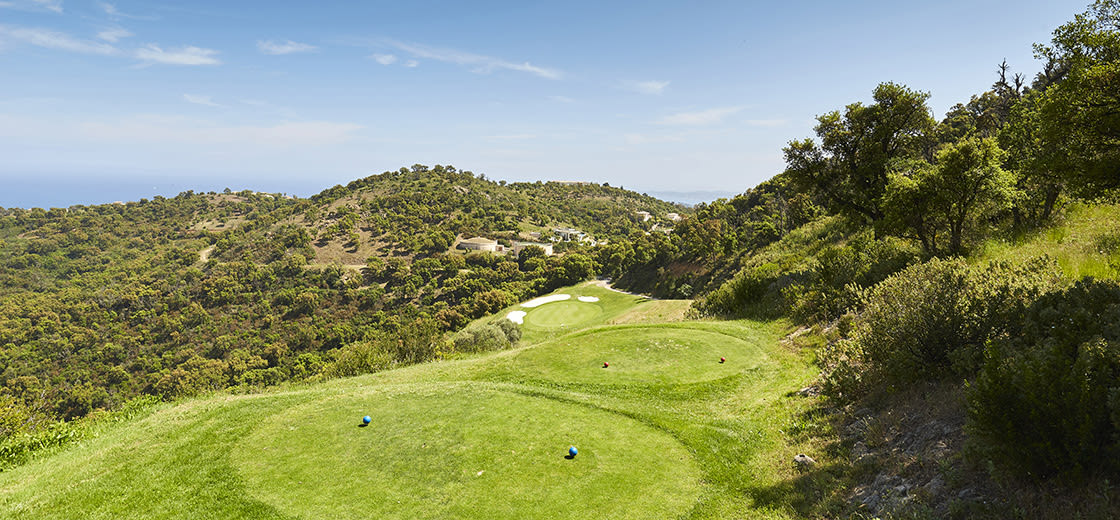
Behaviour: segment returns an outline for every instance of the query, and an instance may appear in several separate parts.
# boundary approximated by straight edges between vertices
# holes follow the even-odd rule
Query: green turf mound
[[[619,415],[584,406],[467,385],[446,385],[341,396],[289,409],[248,435],[231,454],[249,494],[289,515],[311,518],[675,518],[690,510],[700,492],[699,472],[685,448],[669,435]],[[572,460],[564,458],[569,444],[578,446],[580,454]],[[360,418],[367,414],[373,418],[369,427],[359,427]]]
[[[516,372],[551,381],[605,384],[675,384],[715,380],[757,367],[765,357],[758,346],[733,336],[686,326],[621,326],[567,336],[524,350],[512,360]],[[722,356],[728,360],[724,363],[718,362]],[[609,362],[609,368],[603,368],[603,362]]]
[[[575,327],[590,322],[599,318],[603,312],[601,307],[597,303],[581,302],[577,300],[564,301],[548,303],[529,310],[525,319],[525,325],[532,327],[552,328],[565,327]]]

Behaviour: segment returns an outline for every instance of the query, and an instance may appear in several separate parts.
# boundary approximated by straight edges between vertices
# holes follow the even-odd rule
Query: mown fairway
[[[526,309],[525,348],[246,396],[217,396],[164,407],[143,418],[107,428],[100,436],[0,475],[0,518],[795,518],[782,490],[793,475],[782,430],[798,426],[805,400],[786,395],[813,376],[805,358],[778,345],[780,325],[749,322],[688,322],[608,326],[609,321],[646,313],[652,302],[663,310],[675,302],[653,302],[588,285],[565,289],[574,298]],[[579,456],[565,458],[569,444],[579,447]],[[598,302],[580,302],[574,295],[595,296]],[[371,425],[360,427],[362,415],[371,415]]]

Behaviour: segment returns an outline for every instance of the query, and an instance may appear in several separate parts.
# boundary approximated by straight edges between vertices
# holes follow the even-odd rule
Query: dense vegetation
[[[1120,1],[1102,0],[1054,31],[1052,42],[1034,47],[1043,69],[1031,80],[1000,63],[992,88],[952,108],[940,121],[931,116],[926,93],[888,81],[874,88],[871,103],[857,102],[818,117],[815,137],[791,141],[785,149],[786,171],[735,198],[704,204],[669,237],[646,236],[598,250],[600,265],[621,285],[666,296],[699,295],[695,310],[713,316],[787,317],[820,333],[821,387],[833,403],[844,406],[903,406],[905,390],[928,384],[960,397],[952,404],[966,426],[970,448],[966,463],[1002,481],[1104,487],[1097,497],[1071,509],[1118,512],[1103,505],[1120,494],[1106,483],[1120,474],[1113,461],[1120,446],[1120,374],[1117,370],[1116,295],[1120,289],[1120,219],[1115,212],[1120,176]]]
[[[193,194],[120,205],[0,211],[0,441],[0,456],[57,431],[53,421],[122,406],[139,394],[172,398],[220,388],[261,386],[290,380],[355,375],[459,352],[505,349],[521,336],[508,322],[467,324],[521,300],[600,274],[620,286],[660,296],[697,298],[693,311],[710,316],[790,319],[819,339],[820,389],[836,407],[897,406],[908,388],[944,388],[969,440],[969,467],[1006,485],[1100,486],[1105,512],[1120,494],[1109,482],[1120,475],[1120,331],[1120,210],[1120,0],[1099,0],[1034,49],[1043,69],[1030,80],[1000,63],[993,85],[935,120],[926,102],[930,94],[888,81],[873,88],[870,102],[856,102],[818,117],[814,137],[789,142],[784,172],[734,198],[699,205],[693,212],[618,188],[597,184],[493,182],[456,168],[413,166],[337,186],[305,201],[253,193]],[[449,250],[457,239],[482,234],[507,244],[564,226],[579,227],[600,241],[595,248],[576,241],[558,244],[562,256],[461,254]],[[665,218],[669,211],[687,214],[679,223]],[[644,223],[636,211],[650,211],[656,219]]]
[[[682,208],[618,188],[589,184],[536,183],[505,185],[450,167],[417,166],[334,187],[306,201],[253,192],[195,194],[127,203],[54,209],[0,209],[0,401],[0,440],[49,430],[55,418],[72,419],[99,409],[116,409],[139,394],[172,398],[228,387],[257,387],[295,379],[347,375],[427,360],[459,349],[476,350],[490,340],[445,342],[444,333],[513,303],[591,277],[597,270],[583,243],[564,244],[569,254],[547,257],[537,248],[520,255],[462,254],[449,250],[456,236],[486,235],[508,241],[539,230],[547,240],[551,226],[577,226],[604,241],[643,231],[639,209],[661,215]],[[339,252],[360,259],[354,267],[340,263]]]

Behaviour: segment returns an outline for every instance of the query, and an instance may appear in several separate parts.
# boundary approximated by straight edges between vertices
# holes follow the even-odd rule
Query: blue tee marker
[[[570,457],[575,457],[578,453],[578,451],[575,446],[571,446],[568,451]]]
[[[363,424],[367,425],[370,424],[371,420],[372,420],[370,416],[367,415],[362,418],[362,420]]]

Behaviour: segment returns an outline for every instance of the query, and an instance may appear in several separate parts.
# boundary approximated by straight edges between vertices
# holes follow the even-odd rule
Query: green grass
[[[1068,277],[1075,279],[1090,276],[1101,279],[1120,279],[1120,206],[1103,204],[1074,204],[1052,225],[1044,229],[987,240],[970,260],[977,262],[995,260],[1022,262],[1038,256],[1047,255],[1055,259]]]
[[[619,326],[566,336],[523,351],[511,360],[513,370],[526,376],[559,382],[573,382],[603,384],[664,384],[689,383],[719,379],[757,368],[765,358],[763,351],[754,343],[715,331],[706,330],[700,323],[675,325]],[[720,357],[728,358],[728,362],[720,363]],[[608,361],[609,367],[602,367]]]
[[[587,324],[599,317],[603,312],[601,306],[596,303],[591,303],[576,301],[560,301],[547,304],[534,311],[525,318],[525,324],[529,327],[548,329],[566,327],[576,327]]]
[[[599,303],[567,302],[595,310],[592,314],[556,302],[528,310],[525,347],[415,366],[359,377],[277,389],[257,395],[221,395],[169,405],[0,475],[0,518],[437,518],[798,518],[809,508],[802,480],[788,461],[804,449],[826,464],[829,456],[791,443],[789,432],[803,430],[812,401],[791,395],[815,376],[808,353],[778,344],[784,323],[687,321],[652,325],[605,325],[619,316],[638,313],[655,302],[583,284],[564,291],[600,297]],[[581,453],[572,460],[564,458],[568,445],[576,445]],[[370,427],[358,427],[361,415],[374,417]]]

